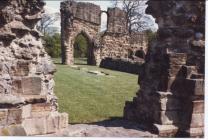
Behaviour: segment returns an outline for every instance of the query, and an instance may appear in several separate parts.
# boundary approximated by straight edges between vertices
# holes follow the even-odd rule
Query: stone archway
[[[92,39],[90,37],[85,31],[80,31],[82,32],[77,33],[77,36],[76,34],[72,40],[72,43],[70,43],[74,46],[72,46],[73,56],[73,61],[74,63],[74,58],[75,58],[74,54],[75,50],[75,41],[78,36],[81,35],[86,39],[87,43],[86,50],[87,48],[87,55],[86,53],[87,60],[87,64],[90,65],[96,65],[96,62],[94,52],[94,43]]]
[[[62,3],[61,4],[61,24],[62,30],[61,28],[62,36],[61,34],[62,42],[62,63],[65,64],[70,65],[74,64],[73,47],[74,40],[76,36],[80,33],[82,33],[89,41],[91,46],[93,46],[93,49],[91,49],[91,54],[94,60],[89,63],[92,65],[96,65],[99,61],[99,55],[97,55],[99,52],[98,41],[99,43],[98,35],[100,28],[100,15],[101,11],[99,6],[89,3],[77,3],[73,1],[67,1]]]

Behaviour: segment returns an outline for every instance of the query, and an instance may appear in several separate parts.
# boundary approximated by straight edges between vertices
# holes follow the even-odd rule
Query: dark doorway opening
[[[83,33],[78,34],[75,38],[74,45],[74,47],[73,45],[74,49],[73,53],[74,55],[74,64],[77,65],[94,65],[94,60],[95,62],[94,58],[93,47],[93,43],[92,43],[87,35]]]

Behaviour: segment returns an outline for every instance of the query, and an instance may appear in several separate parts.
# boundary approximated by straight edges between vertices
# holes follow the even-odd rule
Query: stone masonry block
[[[33,104],[32,107],[32,116],[35,117],[48,116],[52,110],[51,107],[50,103],[36,103],[38,104]]]
[[[47,132],[48,134],[53,133],[54,133],[58,130],[59,124],[59,116],[57,115],[52,115],[52,112],[51,115],[50,114],[47,118],[47,125],[46,123],[47,128]]]
[[[153,131],[159,135],[161,137],[170,137],[175,136],[175,135],[178,131],[178,127],[174,125],[166,125],[154,124],[153,127]]]
[[[8,109],[0,109],[0,126],[3,126],[7,124],[7,123]]]
[[[26,136],[26,133],[24,128],[22,127],[24,126],[18,125],[11,125],[6,127],[5,127],[1,129],[0,130],[0,136]]]
[[[20,108],[13,108],[8,110],[8,115],[7,122],[9,125],[12,124],[21,124],[22,122],[22,109]]]
[[[204,125],[204,114],[194,114],[196,113],[192,114],[191,119],[190,127],[195,128],[199,127],[203,127]]]
[[[16,93],[22,94],[25,95],[40,95],[41,93],[41,78],[39,77],[24,77],[21,79],[14,79],[13,84],[13,92]]]
[[[16,64],[15,68],[14,66],[14,76],[28,76],[29,72],[29,63],[24,61],[18,61]]]
[[[59,128],[66,128],[68,125],[68,114],[66,113],[61,113],[60,115],[60,119]]]
[[[27,136],[38,135],[43,135],[47,133],[46,121],[46,117],[41,117],[39,118],[25,119],[22,124],[25,129]]]
[[[22,118],[27,118],[31,117],[31,110],[32,112],[31,104],[29,104],[22,107]]]
[[[184,53],[169,53],[168,56],[169,64],[172,65],[185,65],[186,63],[187,55]]]
[[[23,119],[31,117],[31,105],[29,104],[27,105],[25,105],[19,108],[14,108],[8,109],[8,113],[7,122],[9,124],[21,124],[23,120]]]
[[[23,78],[22,81],[22,86],[23,94],[28,95],[28,94],[31,95],[37,95],[41,94],[41,78],[39,77],[25,77],[27,78]]]
[[[186,90],[187,88],[187,93],[188,95],[192,95],[201,96],[199,95],[203,96],[204,94],[204,79],[187,79],[185,85]]]

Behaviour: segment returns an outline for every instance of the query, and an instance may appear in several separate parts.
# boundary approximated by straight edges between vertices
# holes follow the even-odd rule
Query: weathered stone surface
[[[204,135],[204,127],[198,127],[196,128],[189,128],[191,129],[184,131],[187,133],[189,133],[187,134],[191,137],[200,137]]]
[[[52,111],[57,112],[58,105],[57,104],[57,97],[54,95],[53,90],[54,86],[53,75],[56,70],[54,65],[44,49],[42,44],[41,35],[35,28],[35,26],[42,16],[44,3],[42,0],[35,0],[31,1],[25,0],[10,0],[8,1],[2,1],[0,8],[0,79],[0,135],[13,136],[20,136],[35,135],[46,134],[46,117],[50,116]],[[59,121],[64,121],[67,119],[59,117]],[[53,125],[52,127],[49,129],[53,129]]]
[[[26,133],[24,128],[20,125],[11,125],[9,126],[1,129],[0,127],[0,136],[26,136]]]
[[[61,113],[60,115],[59,128],[64,128],[68,127],[68,114],[66,113]]]
[[[31,106],[33,105],[29,104],[27,105],[22,106],[22,118],[27,118],[31,117],[31,110],[32,112]]]
[[[116,7],[117,8],[108,8],[108,9],[107,13],[109,17],[108,20],[108,27],[107,31],[109,32],[116,33],[126,33],[127,31],[126,26],[126,22],[127,14],[122,10]]]
[[[145,63],[139,78],[140,89],[137,95],[132,102],[128,102],[125,106],[124,111],[124,116],[126,119],[133,120],[140,122],[145,122],[151,125],[155,123],[156,131],[154,132],[160,135],[158,136],[170,136],[203,137],[203,129],[201,129],[204,125],[204,61],[205,63],[204,54],[204,44],[205,22],[205,1],[200,1],[196,2],[190,1],[179,1],[175,0],[163,1],[159,1],[149,0],[148,5],[147,12],[151,14],[156,18],[159,28],[156,41],[152,42],[148,49],[145,59]],[[171,127],[173,123],[175,126]]]
[[[22,122],[22,109],[20,108],[11,108],[13,109],[9,109],[8,112],[7,124],[11,125],[12,124],[21,124]]]
[[[29,72],[29,65],[30,63],[29,62],[21,61],[17,61],[16,66],[15,65],[13,69],[14,73],[13,71],[14,75],[15,76],[28,76]]]
[[[158,134],[160,135],[158,136],[165,137],[173,137],[178,131],[178,127],[174,125],[166,125],[154,124],[153,129],[154,132]]]
[[[54,112],[48,117],[47,118],[47,133],[53,133],[60,129],[62,129],[68,127],[68,114],[64,113],[60,113]]]
[[[22,94],[27,95],[40,95],[41,93],[41,78],[37,77],[28,77],[26,78],[22,78],[21,82]]]
[[[25,119],[22,124],[26,132],[27,136],[36,135],[40,135],[45,134],[47,133],[47,129],[46,125],[47,121],[46,123],[46,117],[41,117],[39,118]]]
[[[8,109],[0,109],[0,124],[1,126],[5,126],[7,123]]]
[[[144,63],[144,61],[142,58],[140,61],[128,59],[123,59],[109,58],[107,57],[103,59],[102,60],[100,64],[100,67],[103,68],[105,68],[119,71],[131,73],[136,74],[138,74],[141,68],[143,63]]]
[[[33,105],[32,106],[32,116],[35,117],[48,116],[52,110],[52,108],[50,104],[48,103],[38,103]]]
[[[5,104],[11,104],[12,105],[21,104],[25,103],[25,102],[24,98],[20,96],[8,95],[3,95],[2,97],[1,95],[0,101],[0,105]]]

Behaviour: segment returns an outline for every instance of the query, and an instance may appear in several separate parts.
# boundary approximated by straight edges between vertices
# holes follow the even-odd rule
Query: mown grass
[[[60,112],[67,112],[69,115],[69,123],[88,123],[101,121],[113,117],[123,117],[123,110],[125,103],[125,101],[130,100],[134,97],[136,92],[138,89],[137,80],[138,76],[136,75],[115,71],[99,68],[95,66],[91,66],[85,65],[78,65],[82,68],[85,68],[85,70],[76,70],[67,65],[63,65],[59,64],[59,60],[55,59],[54,61],[57,67],[57,71],[55,74],[55,80],[56,84],[55,89],[55,93],[58,97],[59,109]],[[102,71],[109,74],[109,76],[98,76],[85,72],[86,68],[90,70],[97,70]]]

